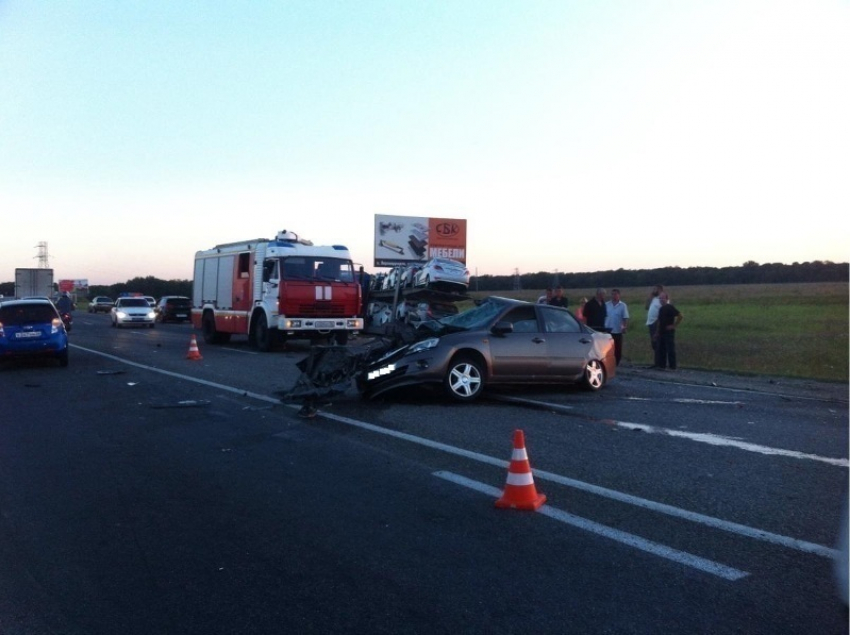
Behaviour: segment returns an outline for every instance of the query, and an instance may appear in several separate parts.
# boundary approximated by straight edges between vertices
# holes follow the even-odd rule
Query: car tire
[[[591,360],[586,365],[582,382],[582,386],[587,390],[595,392],[599,390],[605,385],[606,379],[604,367],[599,360]]]
[[[481,363],[469,357],[462,356],[452,360],[450,364],[443,382],[446,393],[454,400],[462,402],[470,402],[478,398],[483,391],[485,380],[485,374]]]

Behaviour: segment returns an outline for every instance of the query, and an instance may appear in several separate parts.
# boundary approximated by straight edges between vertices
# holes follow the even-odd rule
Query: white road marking
[[[738,401],[731,401],[709,400],[700,399],[678,398],[664,400],[673,403],[693,404],[710,405],[727,405],[736,406],[743,405],[744,402]],[[629,401],[649,401],[656,402],[660,400],[653,398],[629,397],[625,397],[624,400]]]
[[[820,545],[773,533],[705,515],[576,480],[549,472],[533,469],[533,476],[597,495],[708,526],[735,534],[834,559],[838,554],[836,550]],[[319,411],[318,416],[380,434],[396,438],[465,458],[506,469],[510,466],[508,461],[466,450],[406,433],[392,430],[347,417]],[[75,345],[71,346],[124,364],[211,387],[265,402],[297,409],[298,405],[282,404],[279,399],[256,393],[137,363],[115,356]]]
[[[749,573],[660,544],[642,538],[633,534],[627,533],[563,511],[548,504],[544,504],[535,512],[577,528],[621,543],[640,550],[702,571],[734,582],[749,575]],[[433,475],[454,483],[489,495],[497,499],[503,494],[499,489],[450,472],[438,471]]]
[[[825,457],[818,455],[764,446],[710,433],[694,433],[648,425],[617,421],[612,422],[619,427],[631,430],[638,430],[649,433],[683,438],[716,446],[731,447],[761,454],[779,456],[816,461],[845,468],[850,466],[849,459]]]
[[[796,459],[816,461],[840,467],[850,467],[850,461],[846,458],[838,458],[826,457],[814,454],[760,445],[725,436],[706,433],[685,432],[678,430],[656,426],[626,422],[610,419],[599,420],[606,425],[611,425],[630,430],[639,430],[643,432],[681,438],[716,446],[729,447],[762,454],[776,456],[783,456]],[[499,400],[531,405],[557,411],[573,410],[573,407],[527,399],[511,397],[500,397]],[[732,404],[736,402],[720,402]]]

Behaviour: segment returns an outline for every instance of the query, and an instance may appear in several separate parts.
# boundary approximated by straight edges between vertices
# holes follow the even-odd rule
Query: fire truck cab
[[[271,240],[263,238],[218,245],[211,249],[196,252],[194,268],[192,322],[194,327],[200,329],[206,342],[212,344],[228,342],[233,334],[247,335],[251,343],[261,351],[268,351],[288,338],[330,341],[346,344],[350,334],[363,329],[363,320],[360,316],[360,287],[348,249],[341,245],[319,246],[300,238],[294,232],[283,230]]]

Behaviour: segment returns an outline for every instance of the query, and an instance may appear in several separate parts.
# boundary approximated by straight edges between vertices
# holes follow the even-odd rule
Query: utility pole
[[[517,291],[522,289],[521,278],[517,267],[514,271],[513,290]]]
[[[38,260],[38,267],[43,269],[50,268],[49,261],[47,242],[46,241],[42,241],[37,244],[38,254],[36,257]]]

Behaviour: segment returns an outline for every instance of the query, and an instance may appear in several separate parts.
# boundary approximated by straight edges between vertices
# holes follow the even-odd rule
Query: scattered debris
[[[180,408],[201,407],[209,405],[212,403],[208,400],[184,400],[179,402],[160,404],[151,404],[152,408],[160,409],[167,408]]]

